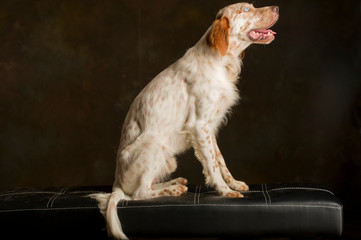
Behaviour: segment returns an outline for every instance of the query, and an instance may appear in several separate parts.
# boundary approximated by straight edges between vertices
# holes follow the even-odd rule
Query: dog
[[[223,157],[218,147],[216,140],[217,131],[224,122],[232,107],[240,99],[236,84],[240,73],[242,61],[241,57],[248,46],[254,43],[259,44],[270,44],[275,38],[275,32],[269,29],[276,23],[279,17],[279,8],[275,6],[256,8],[251,4],[245,3],[239,3],[225,7],[219,11],[214,22],[199,41],[186,52],[184,56],[156,76],[140,93],[131,105],[123,125],[116,163],[115,180],[113,186],[112,193],[101,193],[91,195],[98,201],[101,213],[105,216],[109,234],[118,239],[127,239],[122,229],[117,213],[117,203],[123,199],[136,200],[154,198],[164,196],[179,196],[187,191],[187,180],[183,178],[178,178],[168,181],[164,181],[170,174],[176,170],[177,164],[175,156],[193,147],[196,156],[202,165],[206,184],[213,187],[221,196],[237,198],[244,197],[239,191],[248,191],[248,186],[244,182],[235,180],[227,168]]]

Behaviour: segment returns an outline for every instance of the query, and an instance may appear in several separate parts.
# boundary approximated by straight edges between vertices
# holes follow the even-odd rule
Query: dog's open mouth
[[[273,39],[276,32],[273,31],[269,29],[257,29],[249,32],[249,38],[253,41],[258,41],[266,39]]]
[[[277,17],[271,24],[264,28],[257,29],[251,30],[248,34],[249,39],[252,41],[262,43],[268,43],[275,39],[275,36],[273,36],[277,33],[275,32],[270,29],[278,20],[278,15]]]

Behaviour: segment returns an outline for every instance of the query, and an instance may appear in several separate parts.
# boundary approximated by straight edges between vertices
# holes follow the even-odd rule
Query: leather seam
[[[198,187],[198,185],[196,185],[196,188],[194,193],[193,204],[196,205],[196,199]]]
[[[207,206],[228,207],[299,207],[320,208],[342,209],[342,207],[324,205],[320,205],[300,204],[271,204],[273,205],[265,204],[215,204],[206,204],[202,203],[204,204],[199,204],[196,206]],[[194,207],[194,205],[189,205],[183,204],[185,205],[178,204],[180,205],[174,204],[171,204],[167,205],[151,205],[133,206],[121,207],[117,207],[121,209],[130,208],[148,208],[157,207],[155,208],[164,207]]]
[[[267,188],[267,184],[265,184],[265,188],[266,194],[269,200],[269,204],[272,204],[270,195],[269,194]]]
[[[343,206],[341,206],[339,210],[340,212],[340,236],[342,234],[343,228],[343,223],[344,219],[342,218],[344,218],[343,213]]]
[[[51,197],[48,202],[47,204],[47,208],[50,208],[48,207],[52,208],[55,201],[59,196],[65,194],[66,192],[70,187],[63,187],[60,192],[59,192]]]
[[[279,188],[271,189],[267,190],[270,192],[274,191],[291,190],[303,190],[320,191],[327,192],[333,195],[335,195],[332,192],[326,189],[315,188],[311,187],[282,187],[284,188]]]
[[[326,192],[331,194],[333,195],[335,194],[326,189],[315,188],[309,187],[284,187],[282,188],[268,189],[268,192],[278,191],[289,190],[302,190],[317,191]],[[241,190],[238,192],[247,193],[260,193],[263,191],[261,190]],[[205,193],[210,193],[215,192],[217,191],[208,191]]]
[[[265,199],[266,206],[268,203],[267,198],[264,191],[264,184],[261,184],[262,189],[262,193]]]
[[[323,205],[318,205],[296,204],[292,205],[274,204],[271,205],[259,204],[242,205],[238,204],[200,204],[197,206],[206,206],[227,207],[299,207],[320,208],[326,208],[342,210],[342,207],[331,206]],[[37,211],[58,210],[70,210],[91,209],[97,209],[97,207],[71,207],[67,208],[66,207],[62,208],[48,208],[26,209],[18,209],[0,210],[0,213],[11,212],[32,211]],[[155,207],[153,208],[166,207],[194,207],[194,205],[145,205],[143,206],[128,206],[122,207],[118,206],[117,208],[119,209],[136,208],[150,208]]]
[[[49,208],[50,206],[50,204],[53,198],[58,195],[58,194],[63,191],[64,187],[60,190],[60,192],[55,192],[57,193],[52,196],[51,197],[48,201],[46,207]]]
[[[19,195],[23,195],[30,194],[28,195],[39,194],[57,194],[60,192],[49,192],[41,191],[39,192],[24,192],[10,193],[6,193],[0,194],[0,197],[5,196]]]
[[[324,189],[308,187],[286,187],[282,188],[268,189],[268,192],[276,191],[289,190],[307,190],[318,191],[327,192],[333,195],[335,194],[330,191],[325,189]],[[57,195],[60,193],[58,192],[52,192],[41,191],[37,192],[24,192],[6,193],[0,194],[0,197],[5,196],[19,195],[23,195],[30,194],[28,195],[43,194],[53,194]],[[65,194],[72,194],[93,193],[97,193],[100,191],[75,191],[73,192],[68,192]],[[263,191],[257,190],[250,190],[246,191],[242,190],[239,192],[246,193],[259,193]],[[215,192],[217,191],[208,191],[204,193],[210,193]]]
[[[198,204],[200,204],[200,200],[201,190],[201,185],[199,188],[198,200]]]

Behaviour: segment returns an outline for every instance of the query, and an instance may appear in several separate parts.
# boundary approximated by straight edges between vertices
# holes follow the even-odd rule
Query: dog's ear
[[[215,20],[213,24],[209,34],[207,38],[207,42],[211,47],[215,47],[221,56],[225,56],[228,48],[228,42],[229,44],[228,36],[228,32],[230,27],[229,20],[227,17],[222,17],[222,18]]]

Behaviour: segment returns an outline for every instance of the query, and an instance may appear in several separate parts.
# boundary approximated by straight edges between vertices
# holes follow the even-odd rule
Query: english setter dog
[[[184,56],[156,76],[140,93],[135,99],[130,108],[123,125],[116,163],[116,170],[112,193],[99,193],[91,196],[99,201],[99,207],[106,220],[109,234],[118,239],[125,239],[117,213],[117,204],[122,199],[145,199],[163,196],[179,196],[187,191],[187,180],[183,178],[178,178],[165,182],[166,177],[176,170],[177,164],[175,156],[193,147],[196,156],[202,165],[206,184],[213,187],[221,196],[237,198],[244,196],[238,191],[249,189],[244,182],[235,180],[227,168],[216,141],[217,131],[224,121],[229,110],[239,99],[239,95],[236,85],[241,69],[241,56],[245,49],[252,43],[263,44],[270,44],[275,38],[275,32],[269,29],[279,18],[279,8],[275,6],[256,8],[251,4],[245,3],[239,3],[225,7],[219,11],[212,25],[195,45],[186,52]]]

